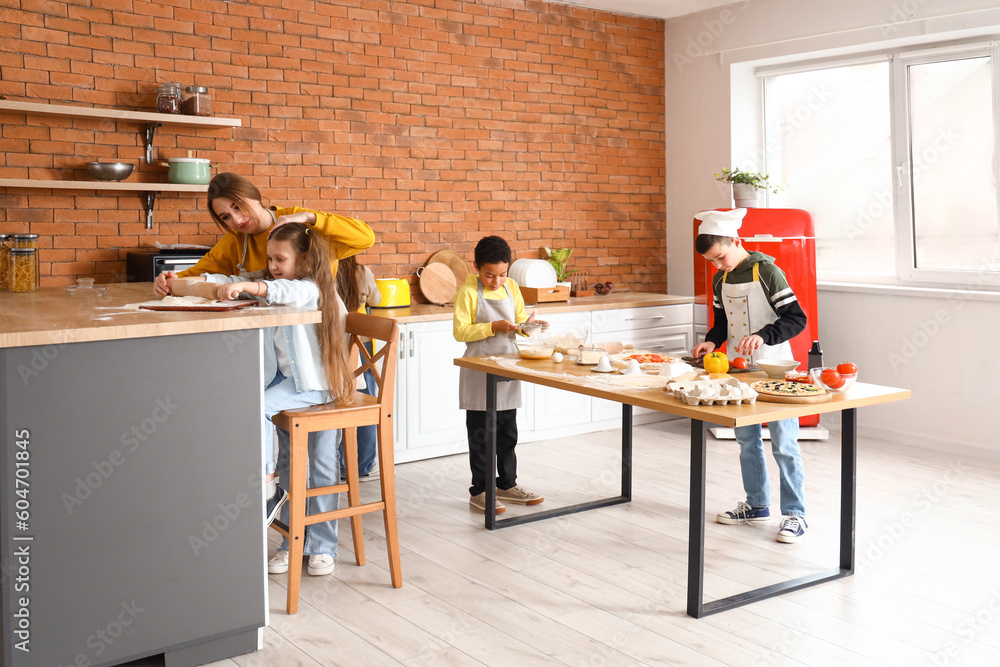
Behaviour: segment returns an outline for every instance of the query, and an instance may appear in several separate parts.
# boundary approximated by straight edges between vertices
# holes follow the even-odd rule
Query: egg
[[[559,352],[555,352],[552,356],[552,360],[557,363],[558,363],[562,362],[564,358],[563,354]]]

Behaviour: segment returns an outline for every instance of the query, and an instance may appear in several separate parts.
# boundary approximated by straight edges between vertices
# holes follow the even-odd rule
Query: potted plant
[[[568,278],[577,271],[568,267],[568,263],[573,251],[571,248],[559,248],[551,249],[547,247],[543,247],[548,262],[552,265],[556,272],[557,283],[570,285]]]
[[[715,174],[716,180],[732,183],[733,197],[736,208],[744,208],[757,207],[758,190],[770,191],[776,193],[781,189],[776,186],[771,186],[769,182],[769,175],[743,171],[737,168],[731,171],[727,168]]]

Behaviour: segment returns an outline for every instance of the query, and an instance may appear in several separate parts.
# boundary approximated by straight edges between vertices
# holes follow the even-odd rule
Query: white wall
[[[862,53],[885,47],[986,35],[1000,35],[1000,9],[990,0],[846,0],[836,3],[794,0],[755,0],[666,21],[667,216],[668,288],[671,293],[693,293],[692,214],[702,209],[732,205],[728,190],[714,181],[713,174],[726,166],[743,165],[757,155],[757,91],[751,72],[756,64],[810,59],[848,53]],[[1000,330],[1000,299],[965,299],[946,294],[931,297],[926,292],[842,290],[821,287],[819,298],[819,331],[827,361],[852,360],[860,366],[864,381],[912,389],[914,398],[904,403],[859,410],[860,423],[867,429],[901,439],[941,444],[959,442],[998,447],[992,417],[1000,414],[1000,362],[989,334]],[[985,361],[970,355],[985,348]]]

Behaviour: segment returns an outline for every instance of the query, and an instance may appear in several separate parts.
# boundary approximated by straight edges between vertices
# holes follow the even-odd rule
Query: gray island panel
[[[262,398],[259,329],[0,349],[0,373],[5,387],[0,422],[3,434],[0,486],[3,556],[3,666],[15,667],[112,665],[163,652],[193,655],[215,655],[209,642],[230,646],[230,654],[255,649],[247,643],[265,623],[266,547],[262,522],[261,473]]]

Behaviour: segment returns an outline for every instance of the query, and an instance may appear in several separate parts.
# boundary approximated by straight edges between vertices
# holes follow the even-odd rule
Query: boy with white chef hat
[[[692,355],[698,357],[711,352],[726,341],[730,359],[741,355],[751,361],[755,358],[792,358],[789,340],[806,328],[806,316],[780,268],[775,265],[772,257],[759,252],[748,252],[743,246],[738,234],[747,210],[741,208],[727,211],[705,210],[694,216],[700,223],[694,248],[718,270],[712,281],[714,323],[705,340],[692,348]],[[783,517],[777,536],[778,542],[793,543],[802,538],[808,527],[805,517],[804,494],[804,474],[798,438],[798,419],[768,421],[771,438],[772,453],[778,465],[780,480],[780,506]],[[734,428],[740,448],[741,471],[747,500],[739,502],[735,509],[717,514],[716,522],[725,524],[769,522],[770,488],[760,424]]]

